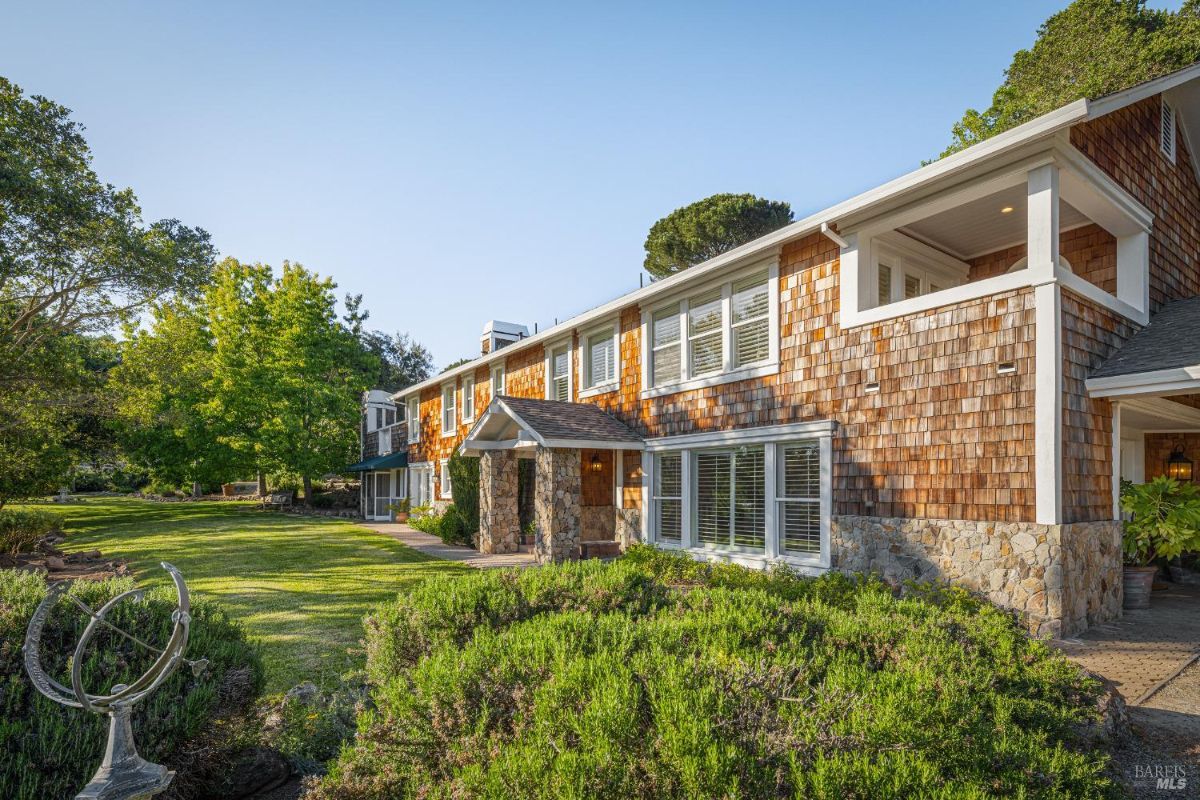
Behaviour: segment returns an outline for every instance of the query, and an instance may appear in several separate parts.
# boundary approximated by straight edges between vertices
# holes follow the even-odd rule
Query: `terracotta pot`
[[[1142,609],[1149,608],[1153,581],[1158,571],[1157,566],[1143,567],[1125,566],[1123,572],[1123,585],[1124,595],[1123,608],[1128,609]]]
[[[409,514],[404,512],[396,512],[394,515],[394,521],[398,523],[407,523],[409,518]]]

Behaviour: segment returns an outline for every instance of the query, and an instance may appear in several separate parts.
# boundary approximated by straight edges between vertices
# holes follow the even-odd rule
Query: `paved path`
[[[1076,638],[1059,640],[1054,643],[1072,659],[1086,668],[1115,682],[1128,703],[1138,704],[1146,699],[1146,694],[1176,673],[1200,650],[1200,587],[1185,587],[1172,584],[1170,590],[1153,593],[1150,610],[1125,610],[1120,620],[1095,627]]]
[[[359,522],[360,525],[388,536],[401,542],[415,550],[445,560],[462,562],[479,569],[532,566],[536,563],[532,552],[493,555],[483,554],[469,547],[445,544],[437,537],[414,529],[403,523]]]

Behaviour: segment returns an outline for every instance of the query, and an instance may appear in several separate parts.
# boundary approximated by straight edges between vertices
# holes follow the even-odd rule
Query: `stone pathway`
[[[418,551],[441,559],[462,562],[479,569],[518,567],[526,567],[535,565],[534,553],[530,552],[522,552],[507,554],[483,554],[469,547],[445,544],[437,537],[414,529],[403,523],[359,522],[362,526],[390,537]]]
[[[1125,610],[1120,620],[1092,628],[1077,638],[1058,640],[1054,642],[1066,655],[1090,671],[1112,680],[1130,705],[1138,705],[1146,700],[1147,694],[1177,673],[1200,651],[1200,588],[1172,585],[1169,590],[1152,593],[1152,608],[1144,610]]]

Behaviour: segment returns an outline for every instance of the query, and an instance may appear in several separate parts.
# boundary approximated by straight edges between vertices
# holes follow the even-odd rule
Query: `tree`
[[[254,464],[226,442],[222,421],[204,413],[214,379],[213,341],[201,309],[190,303],[169,302],[153,307],[148,328],[127,327],[121,347],[121,361],[109,377],[123,446],[127,457],[147,467],[153,479],[178,486],[185,484],[212,484],[245,474]]]
[[[135,195],[129,189],[119,190],[101,182],[91,168],[91,154],[78,123],[71,120],[69,110],[41,96],[26,97],[19,87],[0,77],[0,362],[9,368],[0,372],[0,382],[24,371],[23,357],[56,335],[104,330],[166,295],[195,293],[209,276],[214,252],[206,232],[167,219],[145,227]]]
[[[440,372],[443,373],[468,363],[473,359],[466,357],[462,357],[451,362],[444,367]]]
[[[270,376],[270,413],[259,434],[262,451],[276,471],[298,475],[303,482],[305,503],[312,501],[312,478],[341,468],[352,459],[357,446],[359,399],[367,385],[362,375],[379,367],[376,361],[363,351],[353,332],[339,323],[335,310],[334,283],[328,278],[322,279],[300,266],[284,262],[282,275],[274,281],[264,300],[270,336],[261,343],[262,362]]]
[[[655,278],[662,278],[695,265],[783,227],[793,221],[789,203],[768,200],[749,194],[717,194],[674,211],[652,225],[646,240],[644,268]]]
[[[433,369],[433,356],[426,347],[412,339],[407,333],[397,333],[390,335],[377,330],[363,332],[358,336],[364,350],[378,359],[379,367],[368,379],[369,387],[394,392],[420,382],[431,376]]]
[[[944,157],[1078,99],[1104,95],[1171,72],[1200,60],[1200,1],[1186,0],[1178,12],[1147,8],[1144,0],[1077,0],[1041,24],[1033,48],[1017,51],[987,110],[968,109],[952,130],[953,143],[942,153]]]

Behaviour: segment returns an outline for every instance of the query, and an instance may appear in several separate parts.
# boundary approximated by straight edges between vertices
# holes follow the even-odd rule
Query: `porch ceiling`
[[[1174,401],[1168,398],[1147,397],[1143,398],[1133,398],[1121,401],[1121,428],[1130,428],[1147,433],[1171,433],[1200,431],[1200,409]]]
[[[902,231],[960,259],[966,260],[1022,243],[1027,239],[1027,186],[1020,184],[963,204],[908,225]],[[1084,225],[1090,221],[1085,215],[1065,201],[1060,201],[1060,231]],[[1010,212],[1002,212],[1006,208],[1012,208]]]

